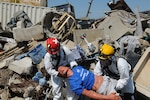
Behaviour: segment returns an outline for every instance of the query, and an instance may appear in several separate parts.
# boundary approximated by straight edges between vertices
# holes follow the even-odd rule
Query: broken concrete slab
[[[36,40],[40,40],[44,38],[43,27],[42,25],[37,25],[27,28],[13,28],[13,33],[14,39],[18,42],[26,41],[33,40],[33,39]]]
[[[8,89],[4,89],[2,93],[0,95],[1,99],[4,100],[8,100],[9,96],[9,90]]]
[[[150,34],[150,28],[146,28],[145,31],[146,33]]]
[[[5,87],[8,83],[9,82],[9,78],[13,75],[14,72],[12,70],[6,69],[1,69],[0,72],[0,84],[1,88],[0,91],[1,89],[5,88]],[[4,88],[2,88],[2,87],[3,87]]]
[[[74,49],[75,45],[75,43],[73,41],[69,40],[64,40],[66,41],[62,42],[62,46],[63,45],[70,49]]]
[[[5,59],[0,61],[0,69],[6,67],[8,67],[11,62],[14,61],[14,56],[15,55],[11,56]]]
[[[19,60],[16,60],[9,64],[8,68],[13,71],[19,74],[25,74],[30,75],[32,70],[32,59],[29,57],[25,57]]]
[[[11,100],[26,100],[24,98],[18,97],[16,96],[10,99]]]
[[[121,10],[117,10],[119,11],[112,11],[112,13],[106,17],[105,18],[100,24],[99,22],[98,29],[102,29],[104,33],[105,34],[106,34],[112,38],[112,40],[116,40],[122,36],[126,34],[133,34],[133,32],[134,32],[136,28],[136,23],[135,25],[134,20],[136,20],[136,19],[133,15],[128,12]]]
[[[18,21],[17,24],[17,28],[25,28],[24,22],[22,21]]]
[[[5,43],[4,47],[3,48],[4,52],[5,51],[9,50],[17,46],[17,43]]]
[[[82,39],[79,37],[84,33],[86,33],[86,38],[88,42],[93,42],[97,39],[101,38],[105,38],[105,37],[104,33],[102,29],[81,29],[79,30],[75,30],[73,31],[74,41],[75,44],[80,44],[78,45],[82,46],[86,45],[86,42]]]

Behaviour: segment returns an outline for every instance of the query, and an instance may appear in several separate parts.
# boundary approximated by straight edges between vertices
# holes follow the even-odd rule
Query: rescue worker
[[[112,46],[108,44],[105,44],[105,43],[100,46],[99,55],[98,57],[99,59],[94,69],[94,74],[98,75],[109,76],[109,77],[115,79],[117,83],[115,83],[115,81],[114,82],[114,84],[116,84],[116,87],[115,87],[117,91],[120,91],[123,96],[123,100],[134,100],[134,85],[132,72],[129,70],[131,70],[131,66],[130,65],[125,59],[120,57],[120,58],[115,56],[115,48]]]
[[[71,88],[77,95],[81,95],[81,94],[93,99],[100,100],[121,100],[121,97],[117,94],[115,88],[114,90],[115,85],[113,85],[111,79],[109,77],[94,75],[94,73],[86,69],[81,66],[77,66],[71,69],[68,67],[64,66],[60,66],[58,69],[58,72],[64,77],[68,78],[70,83]]]
[[[51,37],[46,40],[47,50],[48,52],[45,54],[44,61],[46,71],[48,72],[51,77],[51,79],[53,91],[52,90],[53,96],[53,100],[63,100],[62,90],[65,83],[66,87],[66,96],[67,100],[76,100],[78,99],[78,95],[77,97],[74,92],[70,89],[70,85],[69,84],[68,79],[66,79],[60,76],[59,72],[58,71],[58,67],[61,66],[65,66],[72,67],[78,64],[74,61],[71,51],[66,47],[61,45],[59,41],[56,38],[52,37]]]

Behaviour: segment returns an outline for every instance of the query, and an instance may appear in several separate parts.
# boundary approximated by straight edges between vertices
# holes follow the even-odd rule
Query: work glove
[[[44,85],[46,84],[46,78],[44,76],[43,78],[39,78],[39,85],[43,86]]]
[[[57,75],[58,77],[62,77],[62,76],[59,72]]]
[[[42,78],[43,77],[41,72],[36,72],[35,76],[32,77],[32,79],[34,82],[38,82],[40,78]]]
[[[32,80],[35,82],[39,82],[39,86],[40,85],[42,86],[46,84],[46,78],[44,77],[43,76],[41,72],[37,72],[35,75],[35,76],[32,77]]]
[[[76,66],[78,65],[76,61],[71,61],[73,62],[70,62],[71,69]]]
[[[115,88],[117,90],[121,90],[124,86],[124,82],[122,80],[118,80],[117,84]]]

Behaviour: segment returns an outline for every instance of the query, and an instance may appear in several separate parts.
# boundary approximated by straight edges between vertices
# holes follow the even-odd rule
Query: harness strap
[[[112,72],[108,67],[108,66],[112,64],[106,65],[108,64],[103,64],[101,60],[100,59],[100,63],[102,68],[103,75],[102,73],[103,77],[105,75],[111,77],[109,78],[117,79],[117,81],[120,77],[121,76],[117,74]],[[116,64],[117,66],[117,62],[116,60]],[[112,63],[112,62],[111,61],[111,63]],[[118,69],[118,68],[117,67],[117,69]]]
[[[60,62],[60,59],[63,57],[60,56],[61,54],[57,57],[57,63],[56,64],[52,63],[52,64],[54,67],[54,69],[58,70],[58,67],[60,66],[58,66]],[[64,59],[65,61],[66,57],[66,54],[64,50],[65,49],[62,49],[64,56],[63,60]],[[60,51],[60,53],[61,53],[61,52]]]

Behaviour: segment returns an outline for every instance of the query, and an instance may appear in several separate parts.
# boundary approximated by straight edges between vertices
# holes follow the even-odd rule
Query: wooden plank
[[[134,80],[136,85],[137,91],[150,98],[150,80],[149,75],[150,77],[150,47],[148,48],[147,49],[142,56],[136,65],[134,69],[133,76],[134,74]]]

